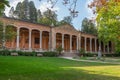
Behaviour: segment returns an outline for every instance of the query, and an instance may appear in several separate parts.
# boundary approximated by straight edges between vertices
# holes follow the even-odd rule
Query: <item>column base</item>
[[[20,48],[16,48],[17,51],[21,49]]]
[[[32,48],[29,48],[29,51],[32,51]]]

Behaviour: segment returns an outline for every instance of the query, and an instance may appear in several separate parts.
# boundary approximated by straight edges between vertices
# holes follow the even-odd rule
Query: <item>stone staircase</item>
[[[76,57],[77,55],[77,53],[73,52],[63,52],[62,55],[64,57]]]

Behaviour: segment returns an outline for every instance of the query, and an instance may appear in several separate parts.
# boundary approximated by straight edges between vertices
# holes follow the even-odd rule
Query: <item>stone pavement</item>
[[[111,62],[99,61],[87,60],[75,59],[72,57],[59,57],[62,58],[71,60],[78,61],[89,62],[93,62],[102,63],[115,64],[120,64],[119,62]]]

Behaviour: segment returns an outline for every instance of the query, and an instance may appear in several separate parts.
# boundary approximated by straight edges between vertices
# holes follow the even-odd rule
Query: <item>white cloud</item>
[[[8,2],[10,2],[10,5],[11,7],[6,7],[5,12],[5,13],[8,17],[9,14],[9,11],[12,6],[13,7],[15,8],[18,2],[22,2],[24,0],[13,0]]]
[[[52,10],[53,11],[59,11],[59,8],[55,6],[56,7],[51,8],[52,5],[51,4],[46,2],[42,2],[38,9],[40,9],[42,13],[44,12],[48,9]]]

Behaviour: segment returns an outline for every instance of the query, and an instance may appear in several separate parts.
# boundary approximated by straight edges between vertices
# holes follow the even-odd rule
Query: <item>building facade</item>
[[[107,53],[112,53],[114,51],[114,47],[112,42],[110,42],[106,45],[105,46],[103,42],[100,42],[99,44],[97,36],[84,33],[83,33],[80,31],[76,30],[73,26],[69,25],[68,24],[56,27],[47,26],[39,24],[27,22],[25,21],[18,20],[7,18],[0,18],[1,21],[6,25],[13,25],[17,34],[16,38],[11,41],[6,41],[5,45],[7,49],[14,50],[34,51],[40,52],[47,51],[53,51],[60,46],[64,49],[63,52],[67,52],[74,53],[78,52],[78,50],[83,49],[87,52],[91,52],[95,53],[98,52],[100,46],[102,52]]]

